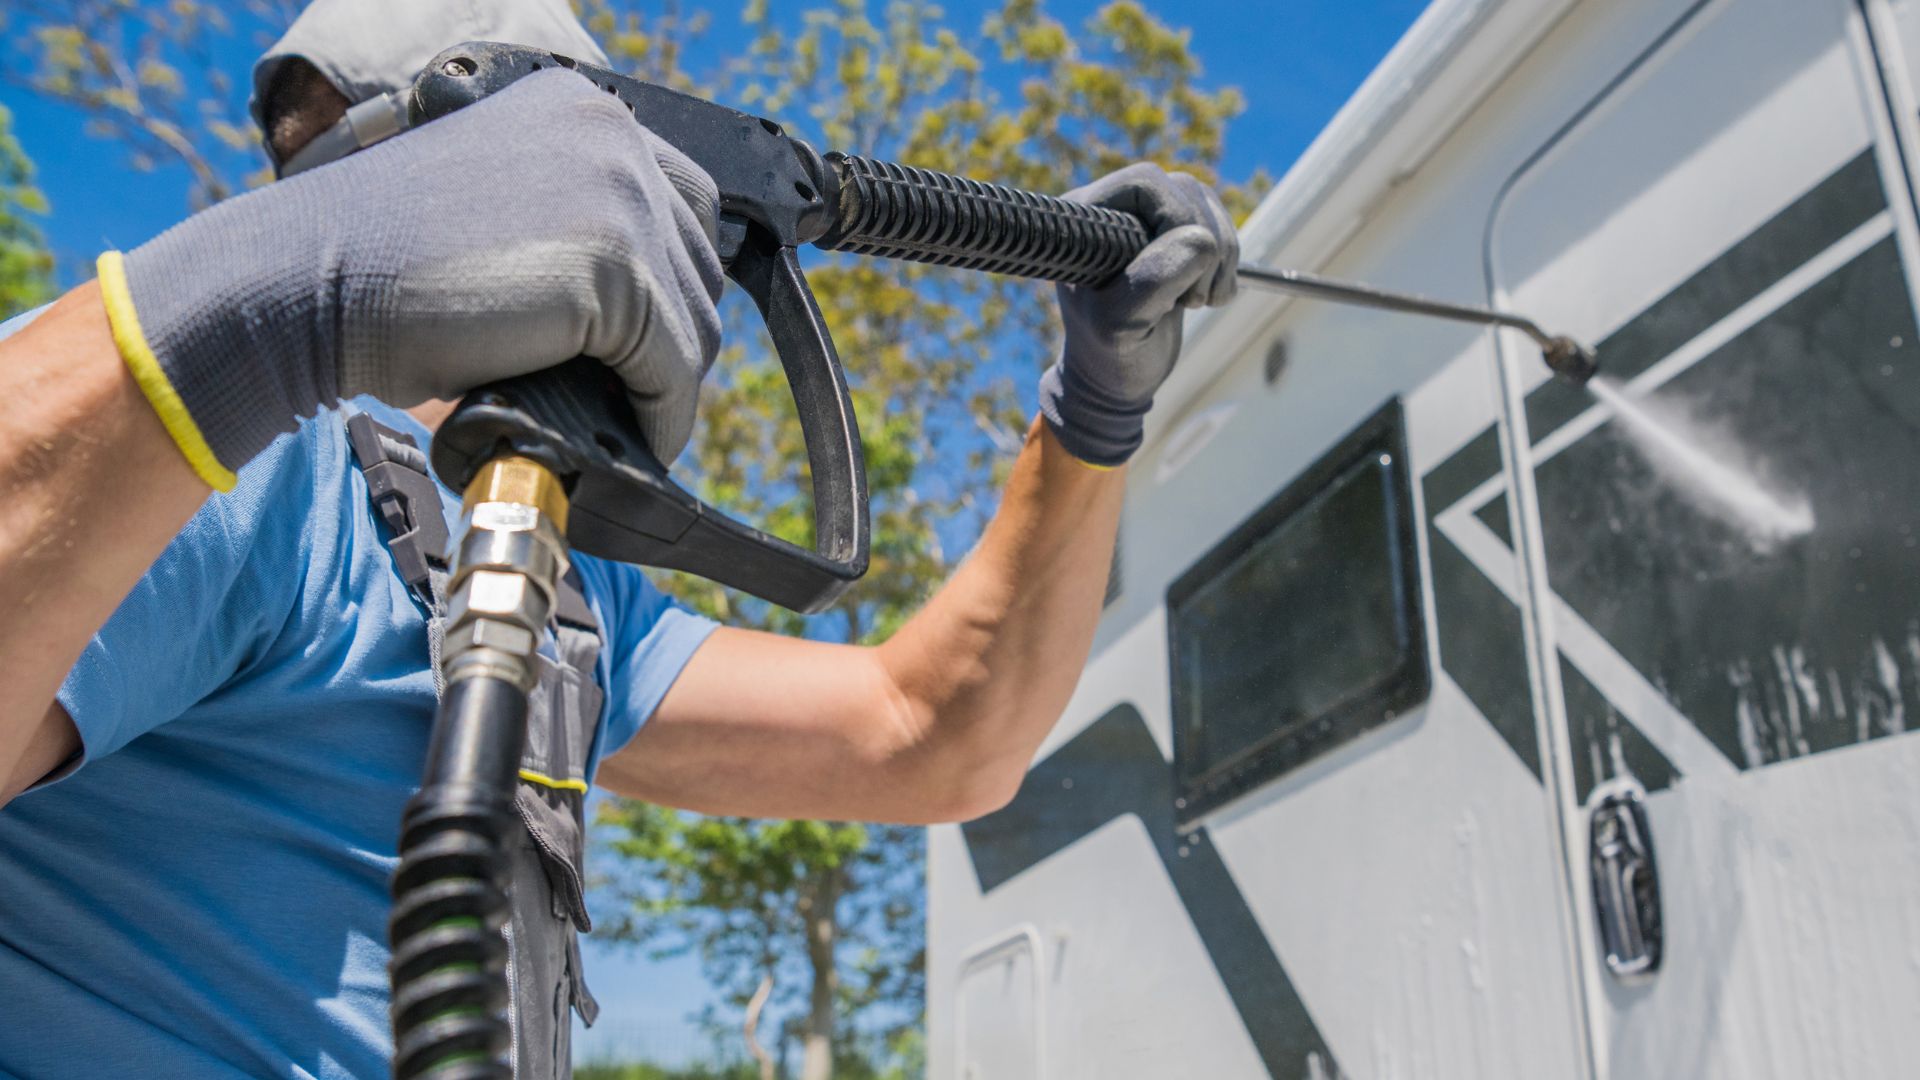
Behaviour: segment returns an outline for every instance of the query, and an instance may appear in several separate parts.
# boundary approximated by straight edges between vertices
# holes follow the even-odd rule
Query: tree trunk
[[[843,885],[841,871],[837,868],[823,873],[810,898],[808,914],[807,952],[812,974],[810,1007],[804,1032],[804,1049],[801,1080],[832,1080],[834,1017],[838,980],[835,953],[837,938],[837,904]]]
[[[744,1021],[744,1038],[750,1052],[758,1063],[760,1080],[776,1080],[776,1068],[774,1058],[757,1040],[757,1030],[762,1011],[773,989],[773,980],[771,974],[763,977],[747,1008]]]

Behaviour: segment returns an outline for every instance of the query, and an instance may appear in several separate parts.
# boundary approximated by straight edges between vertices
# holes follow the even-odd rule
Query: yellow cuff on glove
[[[96,261],[99,285],[115,345],[146,399],[197,475],[216,491],[231,491],[237,481],[235,473],[220,463],[158,361],[142,331],[127,282],[122,252],[108,251]]]

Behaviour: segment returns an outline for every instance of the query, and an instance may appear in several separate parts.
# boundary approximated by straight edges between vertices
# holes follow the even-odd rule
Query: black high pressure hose
[[[395,1039],[393,1076],[442,1080],[492,1080],[512,1075],[500,1063],[510,1040],[506,947],[501,931],[508,914],[503,853],[508,830],[520,827],[512,808],[518,761],[525,734],[528,696],[517,685],[499,678],[478,675],[449,684],[434,729],[421,790],[408,801],[402,820],[399,867],[392,881],[394,904],[390,924],[394,993],[391,1010]]]
[[[505,454],[488,463],[467,487],[449,583],[448,611],[440,658],[445,684],[435,719],[422,785],[404,809],[389,928],[394,1077],[400,1080],[511,1080],[511,1032],[507,943],[502,932],[509,916],[507,886],[509,842],[522,825],[514,807],[534,672],[532,657],[568,562],[564,538],[568,504],[560,479],[541,462]]]

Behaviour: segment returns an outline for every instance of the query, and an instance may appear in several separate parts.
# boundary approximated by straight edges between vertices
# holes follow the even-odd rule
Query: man
[[[435,702],[427,629],[435,598],[403,580],[361,473],[383,453],[345,430],[342,413],[385,426],[379,445],[422,444],[450,401],[477,384],[588,354],[619,372],[653,450],[670,462],[689,439],[699,383],[719,344],[712,182],[573,72],[545,71],[461,112],[220,205],[119,256],[0,346],[0,796],[0,967],[0,1075],[381,1076],[388,1067],[384,922],[398,811],[416,783]],[[993,522],[952,580],[886,644],[864,649],[716,627],[669,604],[632,568],[576,557],[582,613],[554,625],[541,691],[583,719],[569,775],[520,774],[538,798],[599,785],[621,795],[717,814],[920,822],[964,820],[1005,803],[1073,688],[1096,623],[1125,477],[1151,397],[1177,357],[1182,310],[1231,296],[1238,244],[1218,200],[1192,179],[1137,165],[1073,196],[1139,213],[1157,238],[1114,284],[1059,292],[1067,339]],[[430,56],[463,39],[511,40],[602,61],[562,2],[318,0],[256,70],[256,113],[283,173],[322,138],[338,142],[345,108],[403,87]],[[545,1002],[516,982],[514,1059],[521,1076],[565,1074],[566,1008],[592,1012],[572,957],[562,955]],[[516,888],[514,918],[584,923],[573,867],[560,860],[537,885],[550,911]]]

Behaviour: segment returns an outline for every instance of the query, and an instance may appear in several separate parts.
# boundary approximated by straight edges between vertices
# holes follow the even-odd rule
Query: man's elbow
[[[868,743],[880,775],[887,776],[894,792],[911,792],[906,805],[895,810],[924,825],[974,821],[1008,806],[1020,791],[1034,748],[1029,741],[1032,730],[1045,731],[1052,723],[1023,722],[1031,718],[1009,714],[1006,701],[957,700],[930,700],[915,696],[890,677],[881,683],[888,691],[880,709],[889,720],[865,729],[885,735]]]
[[[995,760],[972,762],[953,770],[944,784],[926,786],[922,790],[936,793],[921,807],[927,824],[963,823],[987,816],[1008,806],[1018,794],[1025,776],[1025,761],[1001,758]]]

